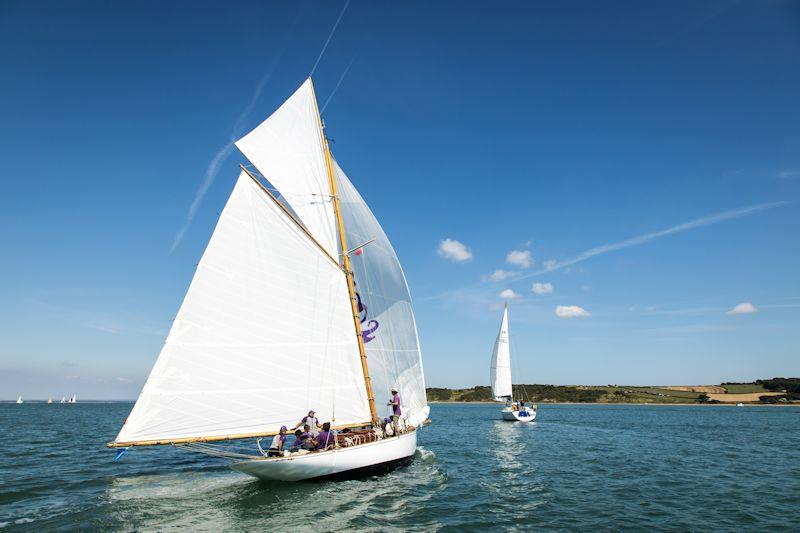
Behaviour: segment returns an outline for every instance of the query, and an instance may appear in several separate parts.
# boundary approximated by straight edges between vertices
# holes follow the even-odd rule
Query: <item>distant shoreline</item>
[[[659,403],[653,402],[649,403],[641,402],[620,402],[616,403],[610,402],[525,402],[539,406],[552,405],[591,405],[614,406],[685,406],[712,407],[722,406],[729,407],[738,407],[736,403],[725,402],[715,403],[693,403],[665,402]],[[429,404],[495,405],[500,406],[502,402],[482,401],[455,401],[435,400],[426,402]],[[765,403],[750,402],[744,403],[741,406],[775,407],[800,407],[800,402],[790,402],[769,404]]]

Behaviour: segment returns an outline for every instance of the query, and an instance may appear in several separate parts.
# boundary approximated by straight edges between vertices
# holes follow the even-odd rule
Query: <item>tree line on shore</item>
[[[629,387],[616,385],[598,386],[565,386],[541,384],[513,384],[513,398],[520,398],[534,402],[542,402],[595,403],[599,402],[618,403],[720,403],[703,392],[678,391],[659,387]],[[778,377],[770,379],[761,379],[746,383],[725,382],[720,385],[729,392],[734,392],[735,388],[748,388],[747,392],[765,391],[783,393],[778,395],[767,395],[758,397],[761,403],[781,403],[800,401],[800,378],[787,378]],[[428,401],[446,401],[473,402],[492,401],[491,387],[478,385],[470,388],[456,389],[433,387],[426,389]]]

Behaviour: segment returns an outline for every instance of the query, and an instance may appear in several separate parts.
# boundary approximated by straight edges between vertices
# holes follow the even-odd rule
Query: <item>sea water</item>
[[[132,407],[123,403],[28,404],[0,404],[0,529],[30,531],[84,529],[123,530],[351,530],[567,530],[593,528],[603,530],[797,530],[800,526],[800,407],[655,406],[623,405],[541,405],[535,424],[500,421],[499,406],[488,404],[432,404],[432,424],[421,430],[415,462],[384,476],[341,482],[263,483],[228,469],[225,461],[167,447],[131,450],[120,462],[113,462],[116,451],[105,449]]]

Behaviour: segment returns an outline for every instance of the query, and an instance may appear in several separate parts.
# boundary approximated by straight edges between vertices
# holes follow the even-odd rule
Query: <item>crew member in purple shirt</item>
[[[268,451],[267,454],[268,457],[273,457],[282,455],[283,448],[287,437],[287,426],[282,426],[278,435],[275,435]]]
[[[396,388],[391,389],[392,397],[390,401],[387,405],[392,406],[393,412],[392,417],[393,431],[395,436],[399,436],[399,419],[402,413],[401,408],[401,399]]]
[[[323,423],[322,429],[319,433],[314,439],[314,441],[317,450],[323,450],[334,444],[335,438],[334,433],[330,431],[330,422]]]

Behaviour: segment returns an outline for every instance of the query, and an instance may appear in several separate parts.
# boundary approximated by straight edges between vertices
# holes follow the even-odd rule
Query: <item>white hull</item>
[[[360,473],[367,474],[373,470],[378,471],[384,468],[388,469],[395,465],[411,458],[416,450],[417,439],[416,430],[396,437],[391,437],[378,441],[361,445],[286,457],[264,458],[233,463],[229,466],[234,470],[245,473],[263,480],[292,481],[299,481],[327,476],[338,477],[356,476]]]
[[[528,422],[532,422],[535,420],[537,412],[534,410],[526,409],[526,413],[524,414],[519,411],[514,411],[509,408],[506,408],[501,411],[502,416],[504,420],[511,421]]]

